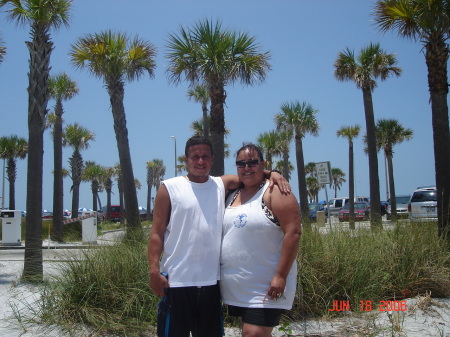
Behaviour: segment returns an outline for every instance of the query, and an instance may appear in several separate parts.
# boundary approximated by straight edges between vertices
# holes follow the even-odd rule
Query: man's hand
[[[276,172],[272,171],[270,172],[269,183],[269,189],[273,189],[274,185],[278,185],[279,189],[280,189],[281,193],[287,195],[291,193],[291,188],[289,182],[280,174]]]
[[[150,287],[153,293],[160,297],[164,297],[164,290],[165,288],[169,288],[169,284],[167,278],[162,275],[161,273],[157,272],[151,272],[150,275]]]

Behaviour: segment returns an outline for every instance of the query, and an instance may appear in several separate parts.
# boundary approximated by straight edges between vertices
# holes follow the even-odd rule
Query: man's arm
[[[284,194],[291,194],[291,189],[289,183],[282,175],[277,172],[266,170],[264,170],[264,174],[265,178],[270,180],[269,188],[272,189],[274,185],[278,185],[280,190]],[[223,181],[226,191],[233,190],[238,188],[240,183],[238,175],[223,175],[221,177]]]
[[[169,194],[165,185],[161,185],[157,193],[155,200],[155,206],[153,212],[153,222],[148,245],[149,280],[150,287],[153,292],[160,297],[164,296],[164,289],[169,287],[167,279],[163,276],[160,273],[159,265],[164,243],[164,234],[170,219],[171,205]]]

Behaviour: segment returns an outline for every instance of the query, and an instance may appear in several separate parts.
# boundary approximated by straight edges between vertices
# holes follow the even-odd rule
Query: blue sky
[[[258,134],[275,129],[273,117],[284,102],[305,101],[319,111],[317,117],[320,127],[319,136],[306,136],[303,141],[305,163],[328,161],[348,174],[348,141],[336,136],[336,131],[343,126],[359,124],[363,130],[355,142],[355,182],[357,195],[369,196],[368,157],[364,154],[362,141],[365,127],[362,93],[353,83],[336,81],[333,65],[338,53],[348,47],[356,52],[372,42],[379,43],[384,50],[397,55],[399,67],[403,69],[401,77],[392,77],[379,83],[373,94],[375,118],[396,118],[404,127],[414,129],[413,139],[394,147],[394,171],[397,194],[409,194],[418,186],[435,184],[431,117],[425,60],[419,43],[399,38],[395,33],[380,34],[372,22],[373,1],[349,0],[342,1],[328,0],[247,0],[243,1],[185,0],[158,1],[152,0],[74,0],[70,26],[51,33],[54,47],[51,59],[52,74],[65,72],[79,85],[79,94],[69,101],[64,102],[64,115],[65,125],[76,122],[94,132],[96,138],[82,154],[85,160],[92,160],[101,165],[112,166],[119,162],[109,98],[102,82],[85,71],[75,69],[69,62],[68,51],[77,38],[110,29],[135,35],[154,44],[157,49],[157,66],[154,80],[146,77],[136,82],[126,84],[124,100],[134,173],[144,186],[138,193],[139,205],[146,205],[146,162],[161,158],[166,166],[166,178],[174,176],[174,141],[170,136],[176,136],[177,155],[183,154],[185,141],[191,136],[190,124],[201,117],[201,106],[187,99],[187,82],[176,86],[169,84],[166,74],[165,46],[169,33],[178,33],[180,25],[187,27],[202,19],[220,20],[224,28],[246,32],[255,37],[262,50],[271,52],[271,69],[264,83],[247,88],[238,83],[228,87],[225,111],[226,126],[231,132],[226,140],[234,156],[225,160],[225,173],[235,173],[234,152],[245,142],[256,142]],[[0,136],[16,134],[27,139],[28,80],[27,76],[29,55],[24,41],[29,40],[29,27],[19,27],[6,20],[5,12],[0,12],[0,30],[7,49],[6,59],[0,65]],[[43,208],[52,210],[53,152],[51,135],[47,130],[44,135],[44,175]],[[26,160],[19,160],[16,187],[16,208],[24,210],[26,198]],[[80,190],[80,206],[92,208],[92,199],[89,183],[82,183]],[[386,200],[384,160],[381,152],[379,158],[380,197]],[[71,208],[70,177],[64,180],[64,208]],[[63,165],[68,168],[68,159],[73,151],[65,147]],[[295,171],[291,183],[295,194],[298,198],[298,186]],[[348,181],[338,192],[338,196],[348,196]],[[5,206],[8,206],[8,181],[5,183]],[[113,204],[118,202],[117,186],[114,186]],[[291,161],[295,163],[294,145],[292,144]],[[102,204],[106,204],[106,194],[101,194]],[[49,101],[48,109],[53,110],[54,101]],[[335,194],[328,188],[329,199]],[[320,199],[325,199],[325,193],[321,190]]]

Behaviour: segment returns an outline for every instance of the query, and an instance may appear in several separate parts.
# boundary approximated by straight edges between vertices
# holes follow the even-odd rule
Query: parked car
[[[370,217],[370,207],[369,203],[365,202],[355,202],[354,205],[354,212],[355,220],[360,221],[368,220]],[[347,221],[349,221],[349,211],[350,203],[348,203],[339,211],[338,216],[340,222]]]
[[[409,195],[397,195],[395,196],[396,204],[396,209],[397,217],[400,218],[408,218],[408,204],[411,196]],[[387,219],[390,220],[391,218],[391,199],[388,200],[387,213]]]
[[[345,206],[348,203],[349,199],[348,197],[344,197],[342,198],[334,198],[329,200],[328,203],[327,207],[328,213],[330,216],[333,215],[338,215],[339,212],[341,208]]]
[[[311,221],[315,222],[317,219],[317,212],[320,211],[325,211],[325,208],[323,203],[309,203],[308,205],[310,217]]]
[[[53,219],[53,213],[49,211],[45,210],[43,210],[42,213],[42,219]]]
[[[414,191],[408,204],[408,213],[409,219],[413,222],[433,222],[437,221],[437,192],[435,186],[431,186],[429,187],[420,187]]]
[[[120,222],[121,218],[120,205],[111,205],[111,216],[110,220],[114,222]],[[106,218],[107,210],[107,206],[103,206],[101,210],[98,214],[98,221],[101,222],[105,220]]]

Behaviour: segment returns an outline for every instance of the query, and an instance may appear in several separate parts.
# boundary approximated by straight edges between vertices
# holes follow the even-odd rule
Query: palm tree
[[[84,169],[81,177],[82,181],[91,182],[91,188],[93,199],[92,198],[93,206],[92,205],[93,211],[98,212],[98,207],[97,200],[100,199],[98,195],[101,183],[103,180],[104,173],[104,168],[93,161],[86,161]],[[100,208],[101,210],[101,205]]]
[[[437,0],[433,1],[425,0],[377,0],[374,13],[375,21],[381,31],[386,32],[390,30],[397,31],[401,37],[410,38],[416,41],[420,41],[424,47],[426,64],[428,69],[428,83],[430,95],[432,118],[437,195],[438,221],[438,229],[440,237],[446,237],[450,242],[450,216],[449,212],[450,206],[450,173],[449,169],[450,165],[449,121],[447,100],[448,90],[448,81],[447,68],[449,53],[449,48],[446,42],[450,36],[450,3],[446,0]]]
[[[354,126],[349,126],[341,127],[337,132],[337,137],[343,137],[347,138],[349,146],[349,204],[350,202],[349,209],[349,229],[355,229],[354,206],[355,195],[354,180],[354,158],[353,139],[358,136],[361,128],[358,124]]]
[[[112,167],[103,167],[102,182],[102,184],[107,195],[106,210],[106,218],[109,222],[111,219],[111,201],[112,187],[113,183],[112,179],[116,174],[116,170]]]
[[[49,96],[48,88],[49,84],[50,58],[53,48],[53,43],[50,36],[50,30],[59,28],[68,25],[72,0],[0,0],[0,8],[7,7],[8,19],[20,25],[29,25],[31,41],[26,42],[30,55],[28,77],[29,81],[28,90],[28,130],[29,136],[28,141],[27,194],[26,210],[27,214],[26,221],[25,252],[23,278],[28,281],[41,281],[43,277],[42,252],[42,201],[43,167],[43,137],[45,118]]]
[[[287,163],[287,171],[286,168],[286,161],[284,160],[280,160],[275,162],[275,170],[277,170],[281,172],[283,172],[283,177],[285,177],[289,182],[291,175],[291,173],[295,168],[289,160]]]
[[[302,139],[308,134],[312,134],[314,136],[318,136],[319,126],[315,114],[319,111],[312,108],[313,107],[305,102],[301,103],[297,101],[290,103],[285,103],[280,107],[281,112],[275,115],[276,124],[279,129],[290,130],[294,132],[298,178],[300,206],[302,217],[302,222],[306,227],[310,226],[310,222],[308,204],[308,199],[305,168],[303,153]]]
[[[95,136],[92,132],[76,123],[67,126],[63,133],[63,145],[73,147],[73,153],[69,160],[72,183],[71,192],[72,190],[72,218],[78,217],[79,201],[79,188],[82,178],[82,174],[84,167],[84,163],[80,151],[89,148],[89,142],[95,139]]]
[[[289,181],[291,177],[292,165],[291,165],[289,160],[290,144],[293,138],[293,134],[292,130],[280,130],[278,131],[279,137],[279,146],[283,160],[281,161],[282,163],[282,168],[281,166],[279,170],[283,172],[283,176]]]
[[[316,177],[315,177],[310,176],[306,178],[306,181],[310,202],[318,202],[318,195],[320,188],[320,186]]]
[[[127,228],[133,230],[141,227],[137,197],[128,138],[128,130],[126,124],[126,116],[123,102],[125,81],[137,80],[146,73],[151,77],[154,76],[156,49],[152,44],[136,37],[132,40],[125,34],[106,31],[98,34],[86,35],[71,46],[70,58],[72,62],[77,68],[86,69],[95,76],[103,80],[109,94],[113,118],[123,182],[123,186]],[[131,239],[131,231],[127,234]]]
[[[201,103],[202,107],[203,137],[210,139],[210,131],[209,122],[208,109],[207,105],[210,101],[209,94],[207,87],[203,85],[197,85],[193,88],[188,90],[188,97],[198,103]]]
[[[17,175],[16,159],[24,159],[28,152],[28,144],[25,138],[19,138],[17,135],[0,137],[0,158],[7,160],[7,178],[9,182],[9,210],[15,210],[15,183]]]
[[[63,73],[50,77],[49,84],[49,92],[50,98],[54,99],[56,102],[54,109],[54,116],[55,116],[52,135],[53,135],[54,149],[54,172],[53,201],[53,223],[51,236],[54,241],[63,242],[63,185],[62,162],[62,116],[64,112],[62,101],[67,100],[71,100],[78,92],[78,88],[76,82],[70,79],[68,75]]]
[[[148,189],[147,198],[147,219],[150,220],[151,218],[151,211],[152,207],[151,203],[152,197],[151,198],[152,192],[152,187],[156,187],[156,192],[160,185],[160,182],[165,173],[165,167],[161,159],[155,159],[147,163],[147,185]]]
[[[224,108],[226,97],[225,86],[240,81],[245,85],[251,85],[257,82],[262,82],[270,68],[268,61],[270,57],[270,52],[261,52],[259,47],[255,42],[255,38],[245,33],[238,33],[223,29],[219,21],[213,23],[206,19],[198,22],[191,28],[187,29],[180,27],[179,35],[169,34],[168,51],[167,56],[169,63],[167,72],[171,83],[179,84],[183,76],[192,86],[199,84],[207,87],[211,103],[210,111],[211,119],[210,127],[212,144],[215,160],[211,170],[211,175],[219,176],[224,174],[224,139],[225,127]]]
[[[401,68],[396,67],[397,60],[394,54],[388,54],[382,49],[379,44],[371,44],[367,47],[363,48],[357,58],[353,51],[347,48],[345,51],[339,53],[334,65],[335,69],[334,75],[338,81],[351,81],[355,82],[357,88],[362,90],[365,114],[366,126],[366,131],[368,143],[369,170],[370,192],[371,220],[372,229],[382,227],[380,208],[380,199],[378,170],[378,162],[376,145],[374,112],[372,98],[372,92],[377,84],[375,79],[380,78],[383,82],[391,75],[401,76]]]
[[[262,150],[265,155],[265,169],[272,170],[273,162],[273,157],[281,155],[281,150],[280,146],[281,144],[278,133],[275,131],[270,131],[268,132],[263,132],[258,135],[257,140],[258,145]]]
[[[7,50],[3,42],[2,36],[0,34],[0,63],[2,63],[4,59],[4,57],[6,54],[6,50]]]
[[[395,119],[381,119],[377,121],[376,130],[377,148],[378,150],[383,149],[387,162],[388,166],[389,184],[391,208],[391,217],[394,222],[397,220],[395,189],[393,169],[393,146],[401,143],[405,140],[410,140],[413,135],[412,129],[406,129]]]
[[[312,162],[310,162],[305,165],[305,174],[309,174],[311,178],[312,177],[316,177],[316,163]]]
[[[345,178],[345,173],[339,168],[332,168],[331,171],[332,184],[334,188],[334,197],[337,198],[337,190],[340,190],[340,188],[344,182],[346,182]]]

